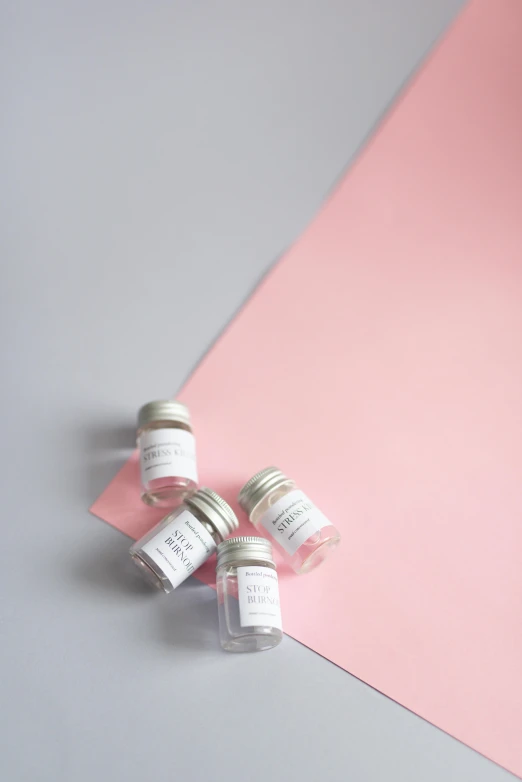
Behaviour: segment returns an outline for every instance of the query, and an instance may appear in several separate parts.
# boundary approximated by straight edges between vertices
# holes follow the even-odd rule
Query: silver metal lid
[[[168,421],[182,423],[190,426],[191,422],[188,408],[181,402],[174,400],[160,400],[147,403],[140,408],[138,415],[138,427],[139,429],[155,421]]]
[[[241,489],[238,497],[238,501],[241,507],[249,516],[255,507],[267,494],[290,479],[276,467],[268,467],[255,474]]]
[[[184,500],[186,505],[198,510],[204,514],[217,531],[223,540],[237,529],[239,525],[238,520],[234,512],[227,502],[221,498],[218,494],[206,487],[202,487]]]
[[[217,567],[235,562],[248,560],[265,562],[269,565],[275,565],[273,560],[272,545],[270,541],[264,538],[258,537],[235,537],[229,538],[218,545],[217,552]]]

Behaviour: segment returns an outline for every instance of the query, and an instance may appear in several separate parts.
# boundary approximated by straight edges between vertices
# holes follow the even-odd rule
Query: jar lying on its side
[[[185,405],[175,400],[162,400],[148,403],[141,408],[138,414],[138,427],[137,440],[139,449],[142,487],[142,500],[149,505],[163,507],[172,507],[197,488],[198,479],[196,462],[195,439],[192,431],[189,411]]]
[[[185,500],[180,507],[168,515],[130,548],[130,555],[142,574],[152,585],[169,593],[204,563],[215,552],[217,545],[238,528],[238,520],[232,509],[219,495],[207,488],[201,488]]]
[[[254,475],[242,488],[239,495],[239,503],[259,533],[268,536],[275,541],[285,558],[297,573],[306,573],[320,565],[331,551],[336,548],[340,541],[340,534],[326,517],[296,485],[294,481],[290,479],[275,467],[269,467]]]
[[[220,639],[223,650],[234,652],[249,652],[267,650],[279,644],[282,639],[282,627],[276,566],[272,558],[272,545],[267,539],[256,537],[236,537],[226,540],[218,546],[217,559],[217,587]]]

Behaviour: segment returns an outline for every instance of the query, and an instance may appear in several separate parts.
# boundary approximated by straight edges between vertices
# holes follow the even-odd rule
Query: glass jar
[[[226,540],[218,546],[217,561],[217,589],[220,639],[221,645],[226,651],[237,652],[249,652],[267,650],[279,644],[283,637],[277,573],[275,564],[272,558],[272,547],[270,541],[257,537],[236,537]]]
[[[218,494],[207,488],[201,488],[185,500],[179,508],[169,514],[144,536],[131,546],[130,555],[142,574],[151,584],[167,593],[171,592],[206,561],[215,551],[219,543],[238,528],[238,520],[232,509]]]
[[[195,438],[192,431],[189,412],[185,405],[175,400],[149,402],[141,408],[138,414],[138,425],[137,440],[139,449],[142,487],[142,500],[149,505],[163,507],[172,507],[197,488],[198,477],[197,472],[195,446]]]
[[[269,467],[254,475],[242,488],[239,495],[239,504],[247,514],[259,533],[274,540],[285,559],[297,573],[306,573],[317,567],[340,542],[340,535],[338,531],[324,515],[301,490],[297,489],[296,484],[275,467]]]

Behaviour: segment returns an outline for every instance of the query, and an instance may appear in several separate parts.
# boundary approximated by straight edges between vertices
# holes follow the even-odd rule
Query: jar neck
[[[189,424],[180,421],[164,420],[156,420],[147,423],[143,426],[139,428],[137,433],[138,437],[144,432],[160,429],[178,429],[192,433],[192,428]]]
[[[277,570],[275,563],[273,561],[260,559],[256,560],[247,558],[243,559],[239,557],[231,562],[226,562],[218,566],[217,569],[218,573],[223,570],[227,570],[228,572],[237,570],[240,567],[260,567],[269,568],[275,571]]]
[[[262,514],[274,503],[296,488],[296,482],[292,479],[287,479],[287,480],[266,492],[256,503],[251,509],[249,515],[250,519],[261,511]]]
[[[207,516],[198,508],[191,505],[189,506],[185,505],[186,509],[192,514],[211,536],[217,547],[224,539],[221,534]]]

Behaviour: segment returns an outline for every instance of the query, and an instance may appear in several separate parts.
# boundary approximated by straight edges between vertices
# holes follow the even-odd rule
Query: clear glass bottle
[[[277,573],[275,564],[272,558],[272,547],[270,541],[257,537],[235,537],[226,540],[218,546],[217,561],[217,589],[220,641],[224,650],[234,652],[249,652],[267,650],[279,644],[283,638]]]
[[[242,488],[239,495],[239,503],[259,533],[274,540],[285,559],[298,574],[305,573],[317,567],[340,542],[340,534],[326,517],[296,485],[294,481],[290,479],[275,467],[269,467],[254,475]]]
[[[230,507],[218,494],[207,488],[201,488],[183,501],[181,506],[167,516],[131,547],[130,555],[142,574],[151,584],[167,593],[172,591],[206,561],[216,551],[217,545],[238,528],[238,519]]]
[[[162,400],[148,403],[141,408],[138,414],[138,423],[137,442],[139,447],[142,489],[142,499],[146,504],[162,507],[172,507],[197,488],[198,481],[194,435],[192,431],[189,411],[185,405],[175,400]]]

